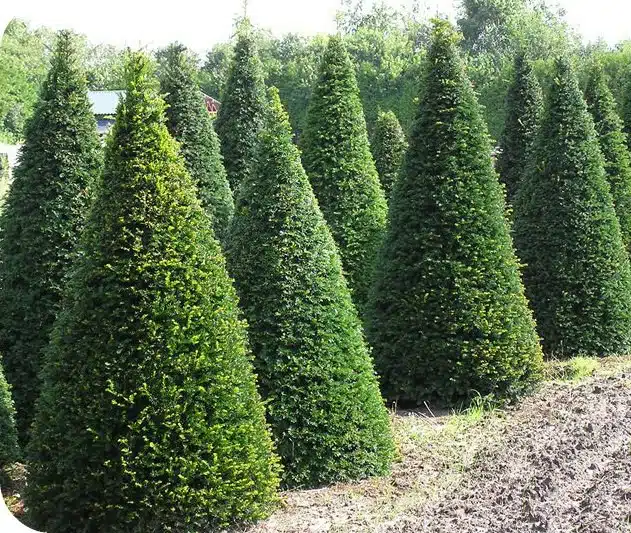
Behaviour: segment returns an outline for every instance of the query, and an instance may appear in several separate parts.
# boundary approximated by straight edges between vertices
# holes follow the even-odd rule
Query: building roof
[[[96,115],[115,115],[117,106],[121,97],[124,96],[125,91],[119,90],[117,91],[89,91],[88,96],[93,108],[93,113]]]

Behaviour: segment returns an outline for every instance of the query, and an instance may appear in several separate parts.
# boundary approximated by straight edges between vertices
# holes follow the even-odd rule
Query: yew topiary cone
[[[363,311],[371,283],[375,259],[384,235],[387,213],[387,204],[370,150],[361,100],[352,63],[340,36],[330,37],[321,65],[319,78],[313,91],[302,141],[303,155],[302,160],[325,218],[330,227],[339,249],[345,274],[355,302],[359,310]]]
[[[255,520],[269,514],[276,501],[278,470],[247,346],[245,326],[239,317],[238,300],[208,218],[198,202],[195,188],[165,124],[164,103],[158,96],[147,57],[134,53],[128,61],[126,96],[118,108],[116,122],[108,142],[104,171],[83,239],[82,256],[71,282],[65,308],[57,322],[44,369],[44,384],[29,450],[29,482],[25,499],[32,522],[38,530],[57,533],[109,531],[124,533],[214,531],[235,522]]]
[[[200,202],[211,218],[215,234],[220,241],[224,241],[234,210],[233,197],[227,179],[220,150],[220,144],[201,92],[195,79],[195,65],[183,46],[174,43],[162,52],[163,66],[160,78],[160,87],[165,96],[167,124],[170,133],[179,142],[189,172],[197,186]]]
[[[228,257],[247,320],[262,392],[268,403],[268,415],[285,468],[284,484],[291,487],[311,487],[387,473],[393,458],[393,446],[388,414],[383,403],[368,351],[363,338],[362,327],[342,273],[339,255],[301,164],[298,150],[292,143],[288,118],[275,90],[271,95],[271,107],[260,140],[260,150],[254,176],[242,183],[228,247]]]
[[[367,332],[387,397],[406,403],[417,404],[426,400],[449,404],[465,401],[476,395],[494,395],[497,399],[511,398],[526,391],[539,378],[542,356],[531,313],[527,304],[505,214],[503,192],[492,163],[489,137],[482,113],[457,51],[457,36],[447,21],[437,21],[434,27],[417,118],[409,141],[410,145],[402,174],[395,187],[390,209],[389,228],[381,254],[368,314]]]
[[[39,374],[43,350],[48,344],[53,323],[58,312],[66,279],[75,258],[78,239],[84,224],[91,195],[91,185],[101,171],[101,150],[92,109],[88,99],[85,75],[80,66],[80,57],[70,32],[61,32],[58,37],[50,71],[45,82],[33,116],[26,127],[25,140],[0,220],[0,351],[3,355],[6,377],[12,388],[16,407],[18,431],[22,442],[26,442],[40,388]]]
[[[546,112],[529,167],[515,202],[514,234],[519,256],[525,264],[524,281],[535,315],[546,355],[560,357],[607,355],[628,353],[631,339],[631,276],[628,257],[615,211],[594,125],[568,60],[560,59],[556,63],[555,82],[551,87]]]
[[[512,205],[530,156],[543,111],[543,98],[541,88],[532,67],[523,54],[518,54],[515,60],[513,82],[509,89],[507,97],[507,117],[504,131],[500,140],[500,154],[497,161],[497,168],[500,178],[506,188],[507,202]]]
[[[604,157],[605,169],[609,183],[615,210],[620,223],[623,240],[627,249],[631,248],[631,157],[627,149],[622,122],[617,114],[615,101],[604,77],[604,73],[601,66],[595,64],[591,69],[585,93],[588,109],[593,117],[601,151]]]
[[[228,179],[232,191],[236,195],[240,183],[249,177],[257,148],[258,134],[262,126],[266,105],[266,92],[262,65],[257,52],[254,33],[249,21],[245,20],[239,26],[237,40],[226,86],[222,95],[222,100],[216,123],[216,129],[221,141],[221,147]]]

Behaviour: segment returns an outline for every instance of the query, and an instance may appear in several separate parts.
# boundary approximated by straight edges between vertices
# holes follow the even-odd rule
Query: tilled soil
[[[604,533],[631,532],[631,374],[620,373],[614,376],[595,376],[580,383],[548,383],[539,392],[503,415],[494,415],[447,440],[424,440],[423,435],[412,435],[410,446],[403,446],[403,458],[389,478],[365,481],[356,485],[340,485],[315,491],[296,491],[285,494],[286,506],[268,520],[250,529],[250,533],[398,532],[456,533]]]
[[[631,383],[624,374],[616,377],[592,380],[580,386],[548,387],[538,395],[525,401],[513,415],[497,440],[481,451],[474,465],[462,480],[458,488],[441,501],[423,507],[414,515],[386,531],[449,533],[486,532],[509,533],[543,532],[558,533],[606,533],[631,531]]]

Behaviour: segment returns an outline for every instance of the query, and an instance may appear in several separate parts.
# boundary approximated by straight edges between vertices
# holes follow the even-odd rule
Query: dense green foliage
[[[254,175],[242,183],[228,248],[228,257],[247,320],[262,391],[268,402],[268,414],[285,467],[285,484],[289,486],[316,486],[324,483],[386,473],[394,455],[388,414],[383,403],[368,351],[363,338],[362,327],[342,273],[340,259],[332,236],[325,222],[301,163],[298,150],[292,143],[288,120],[275,89],[271,95],[272,105],[261,135],[261,145]]]
[[[277,466],[247,347],[245,326],[239,317],[236,293],[227,274],[219,245],[213,236],[210,221],[197,201],[195,188],[165,124],[163,100],[159,99],[147,58],[140,53],[130,56],[125,100],[118,107],[117,120],[108,141],[104,171],[82,241],[82,254],[70,284],[65,308],[57,322],[43,372],[44,384],[29,450],[29,481],[25,500],[35,528],[52,533],[109,531],[124,533],[210,531],[234,521],[255,519],[267,515],[276,500]]]
[[[533,153],[533,160],[525,176],[515,203],[515,240],[520,258],[525,263],[524,280],[528,296],[534,309],[539,331],[547,355],[561,356],[622,354],[628,352],[631,338],[631,281],[629,263],[608,185],[596,132],[572,68],[567,60],[559,59],[556,66],[556,83],[551,86],[547,108]]]
[[[2,360],[0,357],[0,479],[2,476],[2,469],[17,459],[19,454],[18,447],[18,437],[15,422],[15,410],[10,387],[5,378],[2,365]]]
[[[23,20],[13,19],[8,25],[0,44],[0,139],[9,142],[17,142],[23,138],[26,121],[32,115],[49,68],[51,52],[54,48],[55,34],[49,27],[31,28]],[[120,89],[122,81],[122,66],[124,51],[110,45],[91,45],[84,36],[76,35],[75,46],[86,74],[89,89]]]
[[[543,97],[541,88],[530,64],[522,54],[518,54],[515,60],[514,79],[507,96],[507,119],[499,145],[500,151],[497,162],[497,167],[500,177],[506,188],[507,203],[512,204],[521,180],[533,146],[543,110]]]
[[[101,169],[101,152],[93,115],[88,99],[84,71],[78,66],[78,56],[71,34],[62,31],[59,37],[51,68],[35,111],[26,128],[26,138],[19,163],[13,174],[14,180],[7,196],[0,220],[0,352],[4,357],[6,378],[12,386],[17,413],[17,423],[21,439],[26,439],[39,389],[38,375],[42,349],[48,344],[50,331],[59,308],[64,283],[72,262],[90,198],[90,186]]]
[[[580,40],[569,28],[558,8],[551,2],[536,0],[462,0],[458,24],[464,35],[463,48],[467,53],[468,73],[479,96],[492,137],[497,140],[502,133],[506,120],[506,94],[511,83],[514,58],[521,51],[532,61],[539,77],[545,81],[544,86],[552,81],[550,73],[554,58],[562,54],[581,54]]]
[[[234,211],[233,199],[223,164],[218,137],[214,130],[212,120],[206,108],[202,94],[195,79],[195,67],[191,57],[187,56],[186,49],[180,45],[174,44],[161,53],[162,65],[160,80],[161,90],[165,95],[167,123],[169,131],[179,143],[189,172],[197,186],[199,199],[203,207],[212,219],[215,235],[223,242]]]
[[[221,147],[228,178],[232,191],[236,194],[238,190],[238,185],[250,175],[257,144],[258,134],[262,126],[263,117],[267,103],[262,67],[258,56],[253,31],[245,20],[240,26],[230,70],[225,89],[222,94],[222,102],[216,122],[216,129],[221,141]]]
[[[396,116],[392,111],[380,113],[377,118],[375,129],[371,143],[371,148],[377,170],[386,198],[389,199],[395,182],[397,179],[400,171],[407,146],[407,141]]]
[[[410,147],[391,201],[388,231],[378,264],[376,280],[369,306],[367,332],[387,397],[413,403],[429,399],[451,404],[478,394],[511,397],[524,391],[539,377],[541,353],[531,313],[528,308],[505,216],[502,189],[492,165],[489,139],[480,108],[456,48],[456,37],[449,23],[437,20],[430,49],[417,120],[410,138]]]
[[[46,78],[46,74],[49,66],[49,48],[53,42],[53,36],[52,31],[44,29],[32,30],[21,20],[14,19],[8,25],[1,41],[0,52],[0,133],[14,141],[22,137],[23,130],[26,120],[32,113],[38,98],[40,87]]]
[[[369,290],[375,257],[382,241],[387,215],[387,205],[370,150],[361,101],[351,61],[340,37],[331,37],[322,61],[318,82],[315,86],[307,118],[307,123],[302,140],[303,156],[302,160],[323,213],[339,248],[345,274],[356,305],[362,311]]]
[[[606,83],[601,65],[594,65],[590,73],[585,93],[588,109],[593,117],[610,187],[615,210],[619,220],[623,239],[627,250],[631,250],[631,157],[627,148],[622,122],[616,111],[616,105],[612,94]]]

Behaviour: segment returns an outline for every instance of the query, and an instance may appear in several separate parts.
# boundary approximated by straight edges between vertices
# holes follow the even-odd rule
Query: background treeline
[[[534,61],[534,69],[544,89],[549,85],[555,57],[563,53],[575,60],[581,82],[586,84],[588,58],[597,57],[603,65],[607,81],[621,113],[626,89],[625,75],[631,67],[631,42],[625,41],[612,47],[604,42],[585,44],[564,20],[564,13],[548,6],[545,0],[461,0],[457,24],[464,37],[460,45],[468,65],[468,73],[486,110],[486,117],[491,136],[498,140],[505,120],[505,96],[511,79],[515,52],[521,51]],[[347,5],[339,14],[337,26],[354,63],[369,131],[372,133],[379,111],[393,110],[405,131],[409,133],[416,107],[418,78],[427,49],[430,30],[429,13],[419,8],[403,11],[378,3],[366,9],[361,0]],[[31,113],[48,64],[54,33],[46,28],[31,29],[22,21],[14,20],[7,28],[0,52],[0,138],[16,140],[22,137],[24,121]],[[258,29],[255,34],[267,85],[277,87],[295,133],[300,134],[304,128],[308,105],[326,43],[326,36],[305,37],[293,33],[277,38],[267,31]],[[84,38],[81,45],[90,89],[120,89],[122,85],[123,51],[109,45],[92,45]],[[203,92],[222,100],[235,40],[216,44],[204,57],[197,57],[198,80]]]

